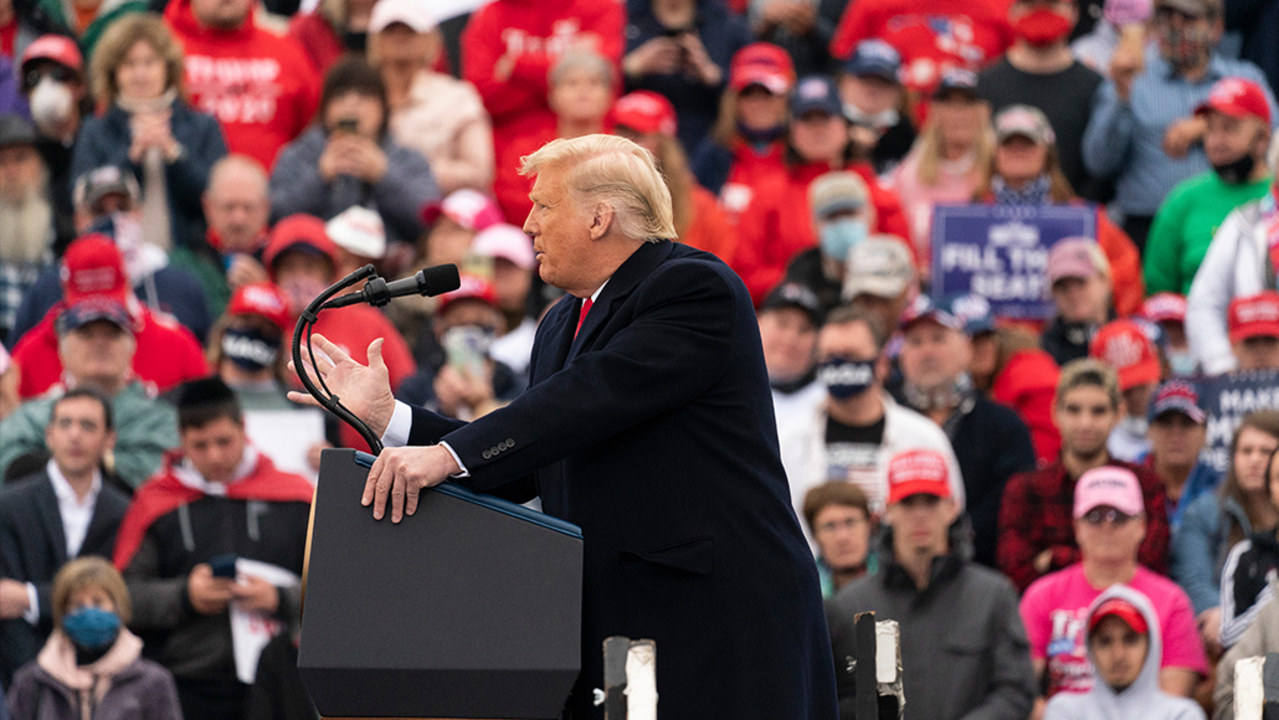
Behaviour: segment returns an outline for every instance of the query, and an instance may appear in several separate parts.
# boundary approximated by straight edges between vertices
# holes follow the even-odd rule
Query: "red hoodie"
[[[758,193],[759,184],[768,178],[785,171],[785,143],[781,140],[777,140],[767,145],[762,153],[756,151],[749,142],[739,140],[732,150],[734,158],[727,179],[720,192],[720,202],[735,224],[749,207]]]
[[[1007,19],[1009,0],[858,0],[847,7],[830,46],[830,53],[837,58],[848,58],[860,41],[874,38],[883,40],[898,50],[902,57],[904,85],[913,90],[931,92],[945,69],[960,68],[976,71],[996,59],[1011,45],[1013,38]]]
[[[499,163],[510,163],[508,145],[556,125],[547,101],[549,72],[561,54],[583,35],[594,35],[598,51],[619,66],[622,55],[625,17],[623,4],[617,0],[495,0],[482,7],[471,16],[461,38],[463,78],[476,87],[492,120],[495,151]],[[507,56],[514,61],[508,77],[498,77],[499,61]],[[525,217],[507,217],[510,222],[521,226]]]
[[[311,61],[296,41],[255,26],[252,8],[246,22],[235,30],[220,30],[201,25],[192,13],[191,0],[171,0],[163,16],[185,51],[185,83],[192,105],[218,119],[231,152],[250,155],[270,170],[279,151],[302,132],[310,122],[318,105],[319,81]]]
[[[135,375],[141,380],[152,383],[162,392],[186,381],[206,377],[209,373],[201,346],[193,334],[170,317],[155,313],[145,306],[138,305],[136,315],[140,326],[136,334],[136,349],[132,364]],[[47,312],[43,320],[20,338],[11,357],[19,369],[19,397],[24,400],[41,395],[62,378],[63,367],[59,357],[55,321],[65,304],[60,302]]]
[[[1060,372],[1056,363],[1047,352],[1036,349],[1014,352],[1001,371],[994,379],[990,394],[994,400],[1015,410],[1028,427],[1040,466],[1048,465],[1058,458],[1062,441],[1053,417],[1053,404]]]
[[[824,163],[800,165],[759,181],[755,197],[738,224],[738,240],[733,266],[745,283],[756,305],[784,276],[787,266],[797,254],[817,244],[808,198],[808,186],[819,176],[832,170]],[[869,229],[871,234],[891,234],[905,240],[909,235],[904,212],[897,197],[880,185],[869,165],[863,162],[850,165],[847,170],[858,173],[866,183],[877,215],[877,223]]]

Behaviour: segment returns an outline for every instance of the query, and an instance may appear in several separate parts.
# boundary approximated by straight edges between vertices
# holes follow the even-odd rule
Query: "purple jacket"
[[[92,713],[93,720],[183,720],[173,677],[167,670],[153,661],[139,657],[113,678],[111,687]],[[16,673],[9,691],[8,708],[13,720],[81,720],[75,693],[32,661]]]

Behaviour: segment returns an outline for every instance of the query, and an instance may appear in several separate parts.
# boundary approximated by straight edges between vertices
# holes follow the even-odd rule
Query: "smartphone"
[[[208,562],[212,570],[212,576],[220,578],[235,579],[237,575],[236,568],[238,557],[235,553],[226,553],[211,558]]]
[[[478,327],[463,326],[451,328],[444,333],[442,340],[448,363],[457,369],[469,373],[472,378],[483,377],[484,366],[491,341],[491,334]]]
[[[347,134],[358,134],[359,126],[359,122],[357,118],[350,117],[338,119],[336,122],[334,131]]]

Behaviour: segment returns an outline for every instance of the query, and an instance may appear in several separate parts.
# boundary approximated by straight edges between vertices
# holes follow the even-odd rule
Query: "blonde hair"
[[[580,208],[589,208],[601,203],[610,207],[615,215],[619,230],[626,237],[654,242],[678,237],[674,225],[671,194],[650,153],[630,140],[611,135],[593,134],[575,138],[554,140],[530,155],[523,157],[520,174],[527,177],[535,176],[547,167],[566,168],[566,184],[570,194]]]
[[[931,113],[923,127],[912,151],[918,154],[918,179],[924,186],[934,187],[940,182],[940,168],[944,144],[940,122],[935,113]],[[971,173],[976,173],[978,169],[988,167],[994,154],[995,145],[993,132],[989,127],[989,115],[987,111],[983,129],[973,147],[976,159]]]
[[[183,89],[183,55],[181,47],[171,34],[160,15],[148,12],[127,15],[112,23],[99,41],[91,58],[90,71],[93,92],[97,101],[105,106],[113,105],[118,98],[119,90],[116,74],[125,57],[138,42],[145,42],[164,59],[166,67],[166,89],[176,89],[181,96]]]
[[[1114,369],[1098,360],[1091,358],[1073,360],[1062,367],[1054,401],[1054,407],[1060,407],[1067,393],[1076,388],[1086,386],[1096,387],[1106,393],[1112,410],[1119,410],[1121,395],[1118,378]]]
[[[1048,176],[1050,184],[1049,192],[1051,203],[1063,204],[1075,201],[1077,197],[1072,187],[1062,171],[1060,165],[1059,151],[1055,144],[1049,144],[1043,172]],[[974,195],[974,201],[984,203],[993,192],[992,179],[999,174],[997,170],[997,145],[994,145],[986,163],[980,166],[982,170],[979,183]]]
[[[111,598],[122,624],[127,624],[131,619],[131,601],[127,588],[121,575],[109,561],[100,557],[90,556],[76,559],[66,564],[55,576],[52,597],[52,609],[55,626],[61,626],[63,617],[67,614],[72,597],[83,590],[92,588],[101,589]]]

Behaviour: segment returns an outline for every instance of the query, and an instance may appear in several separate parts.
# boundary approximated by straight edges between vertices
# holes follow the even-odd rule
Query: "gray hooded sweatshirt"
[[[1116,584],[1101,594],[1091,605],[1086,626],[1090,627],[1093,614],[1107,600],[1118,597],[1128,601],[1140,611],[1149,629],[1149,646],[1141,672],[1133,685],[1118,693],[1098,677],[1088,693],[1060,693],[1051,698],[1046,707],[1043,720],[1204,720],[1205,716],[1200,706],[1191,700],[1167,694],[1159,688],[1158,677],[1162,646],[1159,620],[1148,598],[1140,592],[1123,584]],[[1090,646],[1087,658],[1096,665]]]

